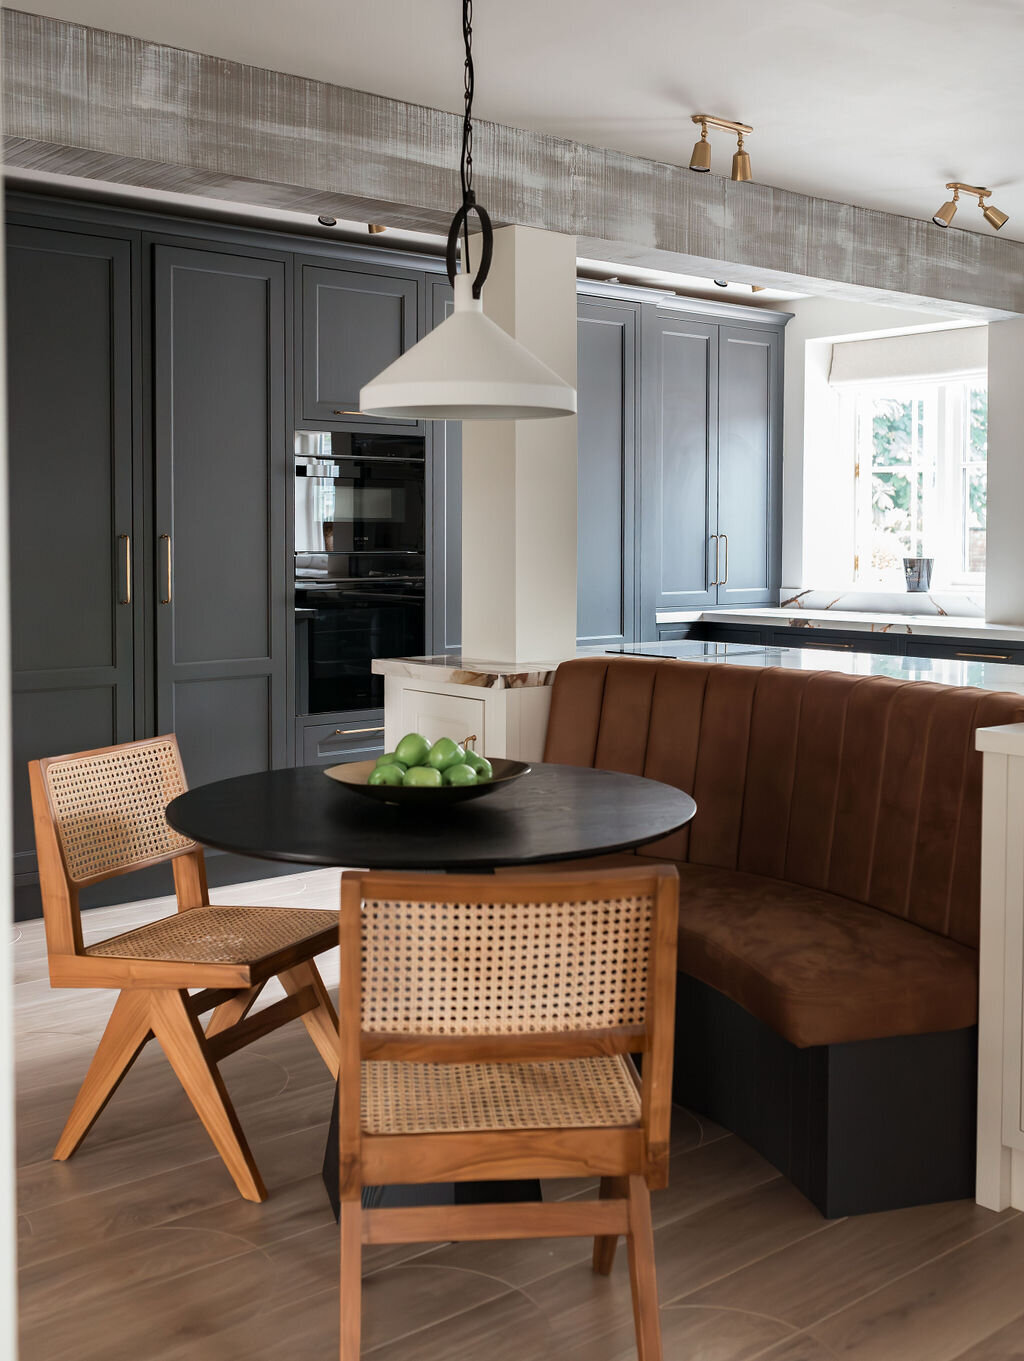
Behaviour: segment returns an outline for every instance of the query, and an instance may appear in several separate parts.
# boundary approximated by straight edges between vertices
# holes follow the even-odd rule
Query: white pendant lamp
[[[472,53],[472,0],[463,0],[463,32],[465,47],[465,111],[460,173],[464,200],[449,229],[446,257],[448,277],[454,288],[454,311],[444,322],[360,390],[360,411],[366,415],[403,419],[460,420],[519,420],[571,415],[576,412],[576,390],[483,313],[481,294],[493,254],[493,232],[488,213],[476,203],[472,185],[472,100],[474,87]],[[469,275],[469,213],[476,212],[481,224],[481,259],[474,275]],[[456,251],[460,230],[463,234],[463,273],[456,274]]]

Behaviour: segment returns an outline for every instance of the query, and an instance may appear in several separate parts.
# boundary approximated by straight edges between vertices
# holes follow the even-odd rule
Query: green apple
[[[370,774],[367,781],[368,785],[381,786],[399,786],[403,784],[406,772],[404,767],[396,763],[377,766]]]
[[[395,753],[391,752],[384,754],[378,758],[375,764],[378,768],[387,765],[398,765],[404,773],[408,767],[406,763],[399,761]]]
[[[425,763],[442,773],[451,767],[461,764],[465,758],[465,750],[451,738],[441,737],[431,747]]]
[[[408,768],[424,765],[431,749],[430,744],[422,734],[413,732],[405,735],[396,745],[394,754],[397,759]]]
[[[491,764],[486,758],[471,750],[467,750],[465,754],[465,763],[473,769],[480,781],[486,781],[492,779],[493,771]]]
[[[442,775],[440,771],[432,767],[420,765],[409,768],[402,779],[402,784],[407,787],[438,787],[442,785]]]
[[[478,783],[477,773],[469,764],[461,762],[450,766],[445,769],[442,776],[444,784],[456,787],[473,785]]]

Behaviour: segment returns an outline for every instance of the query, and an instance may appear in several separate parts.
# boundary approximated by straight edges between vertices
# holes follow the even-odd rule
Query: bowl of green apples
[[[327,776],[355,792],[378,801],[421,808],[438,807],[484,796],[528,773],[531,767],[525,762],[496,758],[490,761],[468,746],[469,739],[459,742],[445,735],[432,743],[421,734],[413,732],[402,737],[393,750],[372,761],[341,764],[324,770]]]

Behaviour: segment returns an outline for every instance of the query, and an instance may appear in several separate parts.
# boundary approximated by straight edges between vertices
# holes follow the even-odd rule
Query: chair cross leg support
[[[206,1027],[206,1038],[210,1039],[244,1020],[262,991],[264,984],[260,983],[248,988],[220,996],[211,1004],[216,1008]],[[204,1004],[201,1010],[205,1010],[209,1007]]]
[[[215,1063],[283,1025],[317,1007],[318,1003],[313,987],[305,987],[253,1015],[210,1037],[209,1032],[204,1036],[204,1046],[211,1059]]]
[[[338,1016],[314,961],[306,961],[281,972],[278,976],[286,991],[291,994],[305,987],[311,987],[316,995],[316,1006],[303,1014],[302,1019],[312,1039],[334,1079],[338,1078],[340,1060],[338,1026]]]
[[[507,1204],[465,1204],[439,1207],[427,1206],[364,1210],[362,1216],[362,1240],[364,1244],[389,1244],[440,1241],[483,1241],[546,1237],[584,1237],[627,1234],[629,1230],[628,1207],[625,1199],[597,1201]]]

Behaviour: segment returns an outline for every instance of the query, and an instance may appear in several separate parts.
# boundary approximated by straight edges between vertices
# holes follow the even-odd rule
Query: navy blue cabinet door
[[[428,422],[427,452],[428,504],[430,509],[427,618],[430,631],[429,649],[435,653],[459,653],[461,646],[462,553],[462,421]],[[428,280],[431,328],[436,327],[451,314],[453,303],[452,289],[446,278]]]
[[[637,452],[636,375],[639,304],[581,299],[578,306],[578,643],[587,647],[636,641],[636,566],[635,497]]]
[[[694,608],[717,603],[716,568],[718,414],[717,410],[718,356],[717,328],[680,313],[646,308],[643,339],[643,406],[641,520],[641,638],[646,641],[656,641],[655,611]]]
[[[363,416],[359,409],[360,389],[417,341],[423,276],[411,272],[376,270],[368,266],[352,270],[296,261],[297,274],[299,349],[301,380],[297,387],[300,423],[313,428],[376,429],[379,425],[417,428],[417,421],[393,421]]]
[[[719,413],[718,484],[719,581],[716,603],[723,605],[777,604],[780,581],[781,459],[781,378],[782,332],[773,328],[719,327],[718,409]]]
[[[156,489],[155,595],[157,731],[176,730],[190,782],[196,784],[285,764],[289,750],[285,627],[292,616],[285,552],[285,513],[291,454],[285,407],[284,323],[285,263],[274,259],[160,245],[154,246],[154,410]]]
[[[141,589],[132,500],[131,240],[12,225],[7,234],[7,321],[13,701],[13,752],[15,873],[20,882],[35,873],[34,841],[26,769],[29,759],[115,744],[134,738],[133,619]]]

